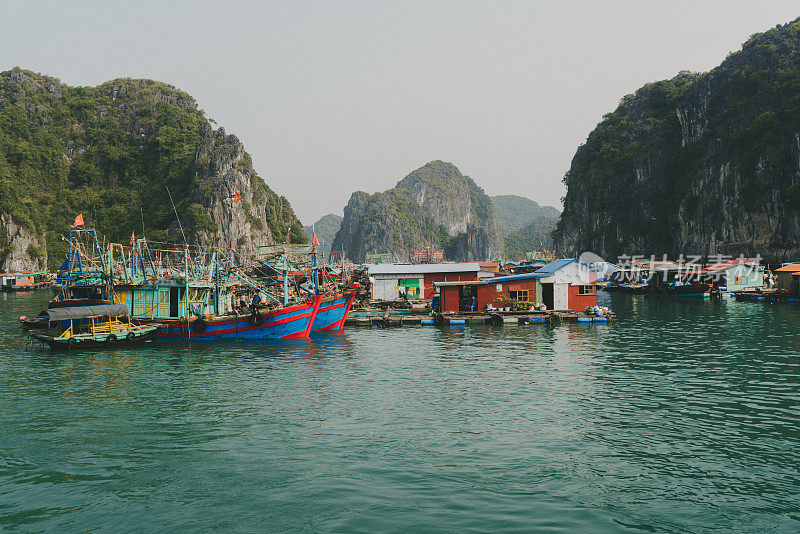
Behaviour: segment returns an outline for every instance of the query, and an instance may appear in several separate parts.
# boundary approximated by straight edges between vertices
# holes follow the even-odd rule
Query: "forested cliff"
[[[407,175],[391,190],[370,195],[362,191],[354,193],[344,210],[344,218],[331,248],[343,252],[351,261],[363,262],[368,254],[389,254],[394,261],[408,261],[414,251],[430,246],[443,249],[447,259],[467,261],[494,257],[502,251],[503,242],[497,227],[495,208],[492,201],[472,179],[463,175],[453,164],[440,161],[433,161]]]
[[[190,243],[227,250],[232,244],[248,255],[258,245],[287,240],[305,242],[305,232],[287,200],[273,192],[254,170],[241,142],[221,128],[215,130],[190,95],[164,83],[138,79],[117,79],[95,87],[70,87],[53,78],[17,68],[0,73],[0,271],[51,266],[60,263],[66,245],[60,236],[67,233],[76,214],[83,212],[86,224],[113,240],[127,243],[133,230],[139,235],[143,225],[148,239],[179,243],[182,239],[169,197],[170,192]],[[240,192],[242,202],[232,203],[235,192]]]
[[[615,111],[607,114],[576,153],[564,181],[567,187],[563,213],[553,237],[559,253],[595,252],[609,259],[621,254],[760,254],[774,261],[800,257],[800,19],[751,37],[740,50],[728,56],[719,67],[702,74],[682,72],[670,80],[651,83],[624,97]]]

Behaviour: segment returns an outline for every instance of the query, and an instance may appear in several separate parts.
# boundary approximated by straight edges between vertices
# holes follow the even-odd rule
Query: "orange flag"
[[[315,246],[320,246],[320,244],[318,240],[314,229],[312,227],[312,244]]]
[[[134,242],[134,233],[136,232],[132,231],[131,239],[130,242],[130,246],[133,246]]]
[[[72,224],[73,227],[82,226],[84,225],[84,222],[82,213],[76,217],[73,226]]]
[[[234,196],[234,203],[236,203],[240,201],[241,200],[241,196],[239,192],[237,191]]]

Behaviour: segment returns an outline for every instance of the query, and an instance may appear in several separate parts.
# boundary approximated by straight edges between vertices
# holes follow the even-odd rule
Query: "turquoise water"
[[[145,349],[59,354],[28,345],[15,317],[42,309],[47,294],[0,296],[0,530],[106,532],[182,531],[376,531],[797,532],[800,528],[800,308],[785,305],[667,300],[619,295],[607,300],[619,315],[616,324],[594,325],[357,329],[300,342],[210,344],[158,343]]]

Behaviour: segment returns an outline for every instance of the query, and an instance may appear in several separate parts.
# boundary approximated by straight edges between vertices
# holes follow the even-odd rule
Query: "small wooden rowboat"
[[[51,335],[40,332],[32,332],[31,337],[48,345],[54,349],[71,349],[113,347],[137,344],[152,340],[156,337],[158,329],[161,325],[156,324],[146,325],[137,325],[132,322],[125,305],[115,304],[111,305],[88,306],[73,308],[55,308],[45,311],[50,323],[60,323],[63,330],[60,335]]]

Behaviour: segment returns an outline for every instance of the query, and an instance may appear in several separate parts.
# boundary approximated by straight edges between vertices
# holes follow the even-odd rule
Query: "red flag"
[[[84,222],[82,213],[76,217],[73,226],[72,224],[73,227],[82,226],[84,225]]]
[[[320,246],[320,244],[318,240],[314,229],[312,227],[312,244],[315,246]]]
[[[134,231],[132,231],[131,239],[130,242],[130,246],[133,246],[134,242]]]
[[[240,201],[241,200],[241,196],[239,192],[237,191],[234,196],[234,203],[236,203]]]

